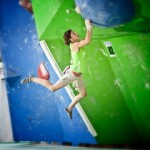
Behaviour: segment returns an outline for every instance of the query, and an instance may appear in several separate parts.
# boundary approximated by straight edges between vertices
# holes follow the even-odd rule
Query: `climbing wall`
[[[150,45],[149,40],[150,18],[148,14],[148,9],[149,1],[135,0],[130,2],[127,4],[134,6],[134,17],[129,18],[128,22],[122,25],[106,28],[93,24],[93,30],[92,41],[90,45],[86,46],[82,52],[83,56],[81,61],[83,74],[88,93],[88,96],[82,101],[80,103],[83,109],[97,132],[97,136],[95,138],[99,144],[124,144],[147,143],[150,138],[150,133],[149,126],[150,120],[148,116],[149,112],[149,98],[150,94],[149,83],[149,51]],[[69,49],[63,42],[63,34],[66,30],[71,29],[78,33],[81,39],[85,37],[85,28],[83,16],[75,12],[75,2],[72,0],[57,1],[50,5],[49,0],[44,3],[40,0],[32,0],[33,7],[35,15],[36,26],[38,32],[39,40],[45,40],[49,48],[61,70],[69,63],[70,54]],[[53,18],[45,22],[41,19],[45,17]],[[45,30],[41,30],[43,23],[47,24]],[[44,9],[48,10],[49,13],[46,12],[40,13]],[[106,12],[111,16],[111,10]],[[76,91],[72,88],[72,89],[76,95]]]
[[[70,28],[79,33],[81,40],[85,35],[85,28],[83,16],[75,12],[75,1],[71,0],[57,0],[53,1],[45,0],[32,0],[34,14],[33,15],[19,5],[18,1],[10,0],[0,1],[0,12],[1,16],[0,29],[0,45],[1,55],[4,66],[4,71],[6,78],[6,86],[10,112],[14,141],[32,141],[74,145],[85,144],[127,144],[148,143],[150,140],[150,130],[149,126],[150,122],[149,116],[150,104],[149,100],[150,94],[150,85],[149,68],[150,64],[149,60],[150,36],[149,31],[150,27],[149,6],[150,1],[144,0],[134,0],[132,3],[135,9],[134,16],[130,21],[118,26],[104,28],[93,23],[93,30],[92,41],[90,45],[86,46],[82,52],[83,56],[81,60],[83,75],[87,89],[88,95],[85,99],[80,102],[81,107],[98,135],[93,136],[79,111],[75,108],[73,114],[73,120],[69,120],[68,115],[64,112],[64,108],[72,101],[69,95],[65,88],[53,93],[39,85],[33,84],[21,85],[20,80],[31,74],[37,77],[37,69],[40,63],[44,62],[50,74],[50,79],[54,84],[58,79],[58,75],[55,71],[49,60],[46,56],[39,42],[44,40],[59,67],[60,71],[63,71],[64,67],[70,63],[70,51],[63,41],[63,33]],[[74,95],[78,92],[70,85]]]
[[[43,141],[49,143],[53,143],[74,145],[78,145],[82,143],[86,143],[95,144],[97,143],[93,136],[89,131],[87,127],[75,107],[73,114],[73,120],[70,120],[64,109],[71,101],[69,96],[65,89],[63,89],[55,93],[50,92],[49,90],[39,85],[33,83],[24,85],[21,84],[20,81],[27,76],[33,74],[31,75],[37,76],[38,65],[42,62],[46,65],[47,68],[50,73],[50,79],[53,83],[57,81],[58,77],[42,49],[39,42],[36,29],[34,17],[32,14],[19,5],[19,1],[10,0],[0,1],[0,12],[1,16],[0,29],[0,43],[1,55],[4,66],[4,73],[6,77],[6,86],[11,119],[13,134],[14,141],[32,141],[39,142]]]

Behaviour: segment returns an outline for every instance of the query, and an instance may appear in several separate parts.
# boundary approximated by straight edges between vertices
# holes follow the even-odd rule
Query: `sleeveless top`
[[[71,65],[70,66],[71,70],[77,73],[81,73],[81,65],[80,67],[81,59],[80,61],[81,56],[80,49],[78,52],[74,52],[72,49],[72,43],[70,44],[71,54]]]

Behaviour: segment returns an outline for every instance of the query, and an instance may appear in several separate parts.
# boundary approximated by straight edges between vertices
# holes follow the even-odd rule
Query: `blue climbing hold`
[[[92,23],[97,26],[106,27],[111,27],[120,25],[126,23],[130,21],[134,18],[135,14],[135,11],[134,6],[132,0],[75,0],[75,4],[80,8],[81,12],[81,16],[85,19],[91,19]]]

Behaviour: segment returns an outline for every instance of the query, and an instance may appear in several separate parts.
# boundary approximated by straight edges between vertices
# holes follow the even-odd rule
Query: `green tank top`
[[[72,71],[79,73],[81,73],[81,65],[80,64],[81,62],[80,57],[81,59],[81,54],[80,49],[78,52],[74,52],[72,49],[72,44],[70,44],[71,54],[71,63],[70,67]]]

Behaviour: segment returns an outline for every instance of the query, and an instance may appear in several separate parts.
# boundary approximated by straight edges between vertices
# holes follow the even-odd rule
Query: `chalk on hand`
[[[87,30],[90,30],[92,28],[91,23],[91,22],[88,18],[87,20],[86,18],[85,23]]]

